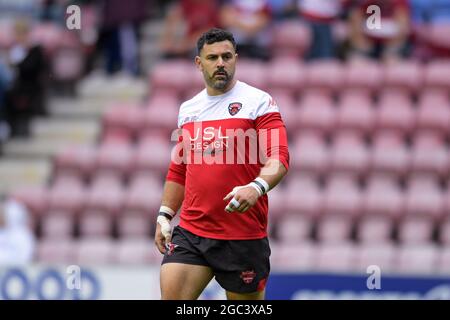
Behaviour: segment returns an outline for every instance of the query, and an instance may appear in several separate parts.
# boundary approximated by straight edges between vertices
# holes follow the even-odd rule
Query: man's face
[[[198,67],[202,72],[207,86],[219,91],[224,91],[232,82],[234,76],[237,57],[235,50],[231,42],[227,40],[210,44],[205,44],[202,49],[199,56],[194,59]]]

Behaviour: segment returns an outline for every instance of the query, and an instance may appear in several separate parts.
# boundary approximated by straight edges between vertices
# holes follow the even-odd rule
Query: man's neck
[[[234,79],[233,80],[227,87],[222,90],[216,89],[208,86],[206,87],[207,91],[207,94],[210,96],[216,96],[224,94],[230,91],[235,85],[237,81],[238,80]]]

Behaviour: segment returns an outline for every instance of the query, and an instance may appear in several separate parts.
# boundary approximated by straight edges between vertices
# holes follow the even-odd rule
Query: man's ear
[[[195,63],[197,67],[200,71],[203,71],[203,68],[201,64],[201,58],[198,56],[196,56],[195,59]]]

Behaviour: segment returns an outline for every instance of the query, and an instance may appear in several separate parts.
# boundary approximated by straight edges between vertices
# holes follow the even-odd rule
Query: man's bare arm
[[[182,204],[184,197],[185,187],[178,183],[171,181],[166,181],[164,188],[161,205],[169,208],[175,213],[179,210]],[[170,235],[164,236],[161,228],[161,224],[157,223],[156,227],[155,238],[155,243],[161,253],[165,253],[165,244],[170,243],[171,239]]]

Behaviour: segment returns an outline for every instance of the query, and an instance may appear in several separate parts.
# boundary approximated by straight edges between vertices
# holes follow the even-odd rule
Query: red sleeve
[[[259,134],[263,130],[267,132],[267,141],[259,141],[261,145],[261,143],[266,143],[266,153],[269,158],[274,158],[279,160],[284,165],[287,170],[289,169],[289,159],[288,142],[286,128],[282,120],[281,116],[279,112],[271,112],[256,118],[255,123],[259,138],[265,136]]]
[[[175,145],[175,150],[171,154],[171,160],[166,178],[166,181],[172,181],[180,184],[184,186],[186,177],[186,164],[183,152],[183,138],[181,134],[178,138],[178,142],[176,146]]]

